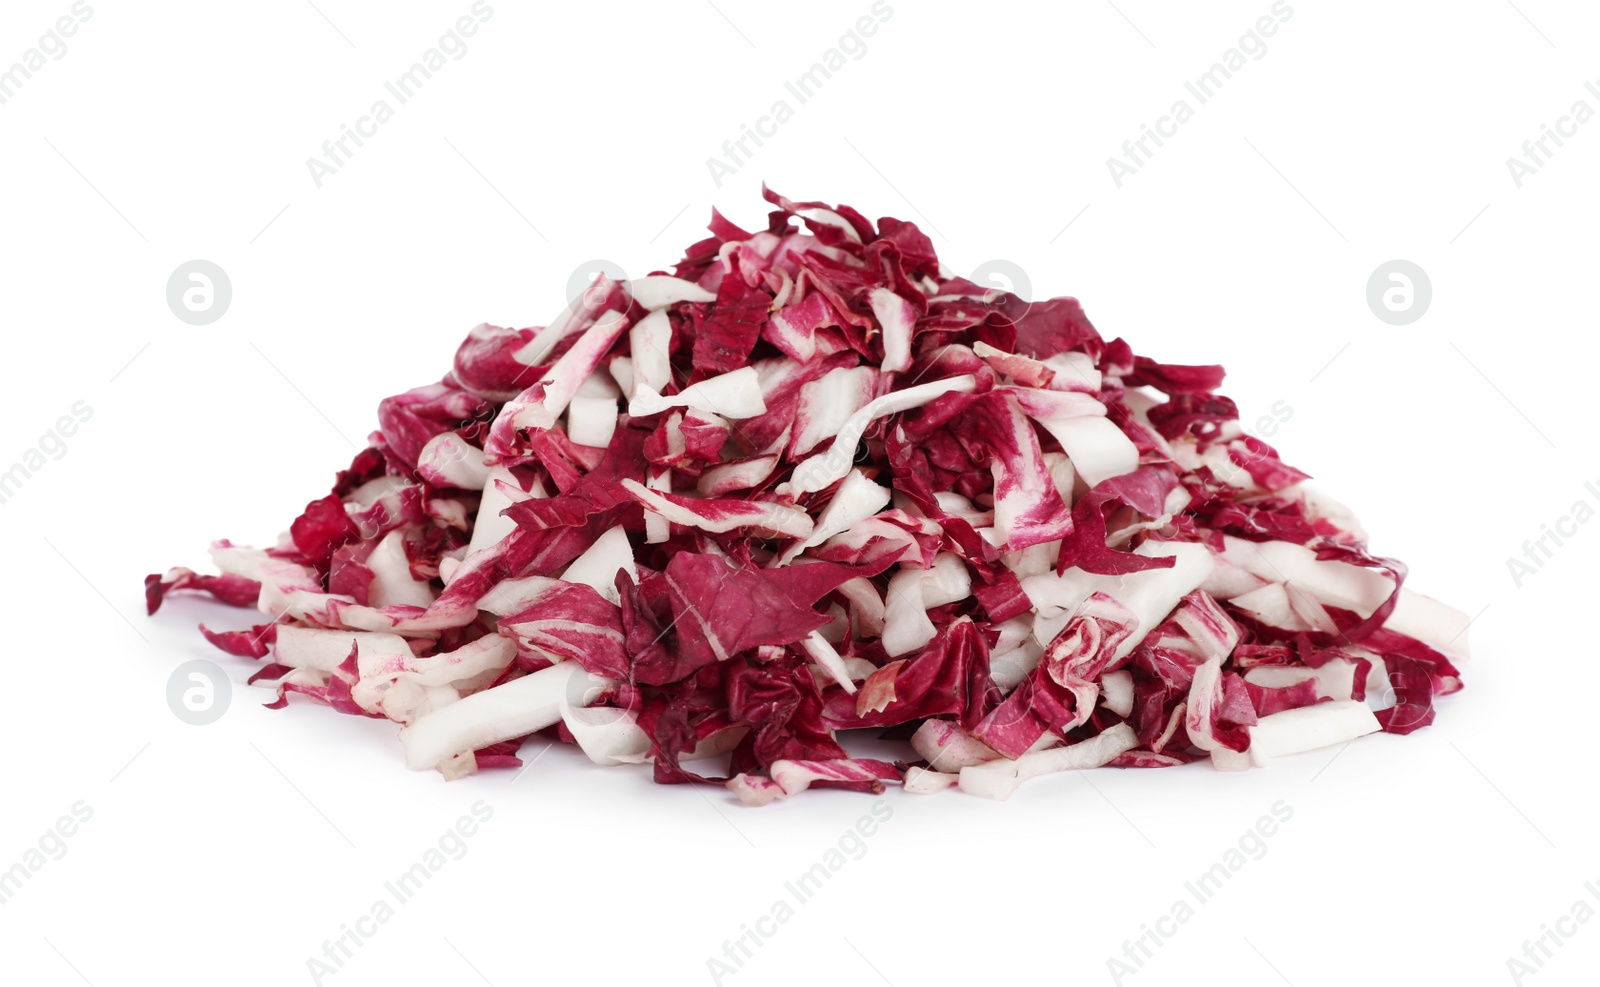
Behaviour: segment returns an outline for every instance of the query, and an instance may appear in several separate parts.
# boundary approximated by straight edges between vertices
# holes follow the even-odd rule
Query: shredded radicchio
[[[1165,767],[1206,759],[1228,771],[1381,730],[1402,735],[1432,722],[1436,697],[1459,690],[1466,617],[1404,587],[1405,566],[1369,553],[1355,519],[1242,427],[1218,366],[1163,365],[1101,336],[1071,297],[1035,303],[949,274],[916,224],[767,193],[767,227],[748,233],[719,214],[671,271],[621,283],[601,276],[548,327],[472,329],[443,379],[382,401],[371,443],[270,549],[215,543],[213,576],[178,567],[145,582],[150,613],[172,592],[200,592],[271,618],[250,628],[202,631],[224,652],[269,661],[255,677],[277,683],[276,708],[296,698],[400,724],[408,765],[451,777],[521,763],[516,749],[536,732],[606,765],[649,763],[657,782],[723,783],[744,802],[761,805],[808,788],[960,790],[1002,799],[1032,775],[1100,766]],[[907,743],[904,761],[851,755],[849,730]]]

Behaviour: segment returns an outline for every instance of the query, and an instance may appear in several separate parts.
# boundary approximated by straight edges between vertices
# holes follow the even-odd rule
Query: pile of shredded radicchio
[[[1370,554],[1357,521],[1241,427],[1219,366],[1164,365],[1100,336],[1073,298],[1033,302],[948,274],[917,225],[770,193],[767,229],[748,233],[714,211],[709,231],[670,272],[622,282],[601,276],[547,328],[474,328],[442,380],[381,401],[371,444],[268,550],[216,542],[214,577],[179,568],[146,580],[150,612],[172,591],[197,590],[271,618],[247,630],[201,631],[227,653],[270,661],[251,678],[277,681],[279,707],[294,694],[350,714],[396,721],[409,765],[454,776],[521,763],[515,752],[534,734],[576,746],[597,764],[649,763],[658,782],[722,782],[746,803],[763,804],[814,786],[880,792],[888,781],[920,793],[951,787],[1002,799],[1032,775],[1097,766],[1164,767],[1202,760],[1229,771],[1380,730],[1403,735],[1433,721],[1435,697],[1459,690],[1466,617],[1406,588],[1403,564]],[[903,760],[852,757],[842,732],[903,743]]]

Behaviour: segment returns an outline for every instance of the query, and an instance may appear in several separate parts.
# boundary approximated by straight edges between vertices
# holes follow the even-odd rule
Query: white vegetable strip
[[[805,384],[801,389],[800,404],[796,417],[801,429],[791,440],[788,455],[793,459],[811,451],[817,444],[838,434],[851,417],[874,398],[881,373],[869,366],[834,369],[819,379]]]
[[[1055,430],[1073,420],[1088,417],[1106,417],[1108,408],[1093,395],[1070,391],[1042,390],[1022,386],[1008,385],[996,389],[1012,396],[1027,415],[1053,434]]]
[[[1382,572],[1334,560],[1318,561],[1312,548],[1281,541],[1259,543],[1225,535],[1224,559],[1260,579],[1272,583],[1287,583],[1296,590],[1288,594],[1291,602],[1301,602],[1301,594],[1320,604],[1353,611],[1367,617],[1394,592],[1394,580]],[[1402,588],[1396,607],[1385,624],[1387,629],[1416,639],[1448,653],[1465,657],[1468,653],[1465,630],[1471,619],[1465,614],[1435,600]],[[1239,605],[1259,604],[1263,598],[1255,598],[1240,604],[1243,594],[1232,601]]]
[[[611,686],[609,680],[590,674],[575,662],[565,661],[468,697],[425,716],[399,733],[406,750],[408,767],[419,770],[435,768],[447,758],[522,736],[552,725],[560,719],[562,704],[585,707],[593,702]]]
[[[540,366],[558,344],[574,332],[582,328],[582,320],[575,315],[575,310],[584,304],[581,295],[548,326],[542,329],[526,344],[513,353],[514,360],[527,366]]]
[[[695,302],[710,302],[715,300],[716,294],[686,280],[666,275],[653,275],[629,280],[628,287],[633,298],[642,308],[653,311],[684,301]]]
[[[618,424],[618,400],[621,394],[608,369],[597,369],[583,382],[569,404],[567,411],[567,435],[574,443],[594,448],[607,449]]]
[[[883,600],[874,584],[864,577],[857,577],[840,585],[838,592],[849,600],[857,622],[857,635],[872,637],[881,635],[885,621],[885,610]]]
[[[1384,625],[1387,629],[1412,637],[1447,653],[1465,658],[1470,655],[1466,630],[1473,619],[1466,614],[1430,597],[1403,587],[1397,605]]]
[[[388,686],[374,700],[367,698],[365,693],[357,694],[363,687],[359,683],[352,691],[353,699],[363,708],[403,725],[413,722],[420,717],[459,700],[462,693],[454,686],[449,685],[430,687],[421,685],[408,679],[401,679]],[[440,771],[448,777],[453,761],[441,766]]]
[[[931,770],[916,766],[910,766],[906,772],[903,787],[906,792],[914,794],[929,794],[945,790],[957,784],[959,780],[959,774]]]
[[[778,798],[785,798],[803,791],[816,782],[874,783],[881,790],[883,780],[900,780],[901,776],[892,766],[881,763],[843,759],[819,760],[800,760],[778,759],[769,766],[770,780],[742,773],[729,780],[727,786],[742,802],[752,805],[765,805]]]
[[[1121,575],[1088,574],[1074,568],[1067,569],[1067,578],[1077,574],[1080,583],[1072,586],[1070,602],[1064,605],[1054,600],[1040,603],[1041,611],[1053,607],[1073,609],[1095,592],[1105,592],[1133,611],[1140,619],[1141,626],[1152,626],[1173,609],[1182,597],[1197,588],[1211,569],[1210,555],[1203,545],[1197,543],[1148,541],[1137,547],[1134,554],[1154,558],[1171,557],[1176,563],[1170,568],[1154,568]]]
[[[1135,701],[1135,691],[1132,673],[1126,670],[1119,670],[1103,674],[1099,680],[1102,696],[1107,708],[1117,715],[1125,718],[1131,716]]]
[[[627,319],[621,312],[607,311],[583,332],[582,336],[545,373],[544,379],[504,404],[495,419],[493,434],[503,435],[514,429],[537,428],[548,429],[553,427],[583,383],[597,368],[615,341],[627,327]]]
[[[839,228],[849,240],[857,243],[861,242],[861,237],[852,224],[842,216],[835,211],[819,207],[806,207],[794,209],[795,215],[820,223],[824,223]]]
[[[257,605],[260,611],[277,619],[288,618],[302,620],[319,626],[338,627],[338,621],[333,612],[339,604],[354,604],[354,598],[347,595],[322,593],[319,579],[313,571],[287,560],[269,557],[259,562],[258,571],[261,587]]]
[[[435,436],[424,445],[418,456],[418,473],[435,486],[451,486],[466,490],[481,490],[486,485],[489,471],[485,464],[483,451],[461,439],[455,432],[447,431]]]
[[[844,690],[848,694],[853,694],[857,691],[843,660],[835,648],[816,630],[809,633],[801,642],[801,646],[817,665],[823,668]]]
[[[351,513],[352,505],[358,510],[366,510],[381,500],[393,501],[394,496],[411,484],[404,477],[386,475],[369,481],[352,492],[346,502],[346,512]]]
[[[507,468],[496,466],[488,470],[486,483],[467,553],[468,557],[499,542],[516,527],[512,519],[502,516],[501,511],[515,503],[545,494],[541,486],[537,486],[525,493]]]
[[[401,723],[411,723],[424,705],[432,706],[435,699],[458,700],[460,691],[472,691],[494,680],[515,658],[517,650],[515,641],[499,635],[487,635],[452,651],[421,658],[409,654],[358,654],[359,681],[352,687],[352,700],[369,712],[380,712]],[[395,689],[400,683],[409,683],[414,689]]]
[[[662,515],[653,511],[645,511],[645,520],[646,542],[650,544],[661,544],[671,539],[670,522]],[[664,470],[660,472],[651,471],[647,477],[647,485],[652,490],[671,493],[671,470]]]
[[[773,779],[747,773],[741,773],[727,782],[728,789],[744,804],[750,806],[763,806],[787,796],[780,784]]]
[[[1262,666],[1250,669],[1242,674],[1246,682],[1265,688],[1287,688],[1304,681],[1316,681],[1319,696],[1337,700],[1350,700],[1353,695],[1354,677],[1357,665],[1336,657],[1319,668],[1291,666]]]
[[[1137,468],[1139,456],[1137,448],[1118,426],[1106,418],[1085,416],[1061,420],[1050,429],[1065,450],[1078,474],[1091,488],[1106,479],[1131,472]]]
[[[1022,782],[1043,774],[1099,767],[1138,745],[1137,735],[1126,723],[1119,723],[1096,736],[1072,745],[1024,754],[1014,761],[1002,759],[964,767],[960,770],[959,787],[963,792],[1003,800],[1007,799]]]
[[[753,488],[765,481],[778,467],[779,457],[773,454],[711,467],[702,472],[697,482],[696,490],[705,497],[716,497],[729,493]]]
[[[377,607],[405,605],[427,608],[436,597],[427,583],[413,578],[404,545],[403,533],[397,530],[390,532],[378,543],[365,563],[374,575],[368,591],[369,605]]]
[[[641,763],[649,759],[651,739],[639,725],[633,711],[604,707],[575,707],[563,701],[560,707],[561,718],[584,753],[596,764],[610,766],[628,763]]]
[[[933,566],[924,572],[921,589],[921,600],[926,609],[959,602],[971,596],[971,579],[969,571],[959,555],[949,552],[944,552],[935,557]]]
[[[1281,541],[1254,542],[1231,536],[1224,536],[1225,558],[1269,582],[1288,582],[1325,604],[1369,614],[1393,593],[1394,581],[1380,572],[1337,561],[1317,561],[1315,551],[1303,546]]]
[[[625,530],[621,525],[616,525],[603,534],[569,565],[560,578],[566,582],[587,585],[614,604],[620,604],[622,598],[614,582],[618,570],[626,572],[631,582],[638,583],[638,574],[633,552]]]
[[[775,566],[787,564],[803,551],[849,529],[859,522],[875,515],[890,503],[891,491],[866,478],[859,470],[851,469],[817,519],[811,535],[791,545],[773,561]]]
[[[1003,651],[995,651],[991,656],[991,677],[1004,693],[1008,693],[1018,685],[1036,668],[1046,646],[1033,637],[1030,630],[1029,638],[1016,647]]]
[[[1222,685],[1221,681],[1223,656],[1217,655],[1206,660],[1195,670],[1187,700],[1185,726],[1191,742],[1199,750],[1210,752],[1224,745],[1217,740],[1212,730],[1212,716],[1215,708],[1221,701]]]
[[[374,655],[411,655],[412,651],[403,636],[387,633],[313,629],[285,624],[277,628],[273,660],[277,663],[297,668],[309,668],[324,672],[332,672],[348,658],[353,644],[358,650],[358,659]]]
[[[645,417],[676,407],[689,407],[707,410],[729,419],[744,419],[764,414],[767,410],[756,370],[747,366],[691,385],[675,395],[664,396],[648,382],[637,380],[634,394],[628,410],[630,417]],[[640,358],[635,355],[636,368]]]
[[[971,347],[974,355],[986,361],[995,372],[1004,376],[1033,380],[1035,374],[1039,378],[1055,375],[1056,371],[1044,363],[1031,357],[1021,355],[1002,350],[978,339]]]
[[[969,374],[929,382],[889,393],[873,400],[849,418],[827,452],[813,455],[795,467],[793,480],[787,486],[793,494],[819,491],[845,476],[854,461],[856,448],[869,424],[877,418],[919,407],[947,393],[971,393],[976,385],[976,378]]]
[[[264,571],[263,566],[270,558],[265,551],[244,546],[234,545],[224,542],[214,542],[210,547],[210,556],[213,563],[221,573],[235,575],[258,581],[262,580]]]
[[[665,311],[652,311],[630,329],[629,343],[630,349],[632,386],[628,392],[631,400],[643,390],[658,392],[665,389],[671,380],[670,350],[672,329],[670,319]]]
[[[548,326],[541,330],[526,344],[512,354],[513,360],[527,366],[540,366],[562,341],[574,334],[586,330],[599,321],[619,317],[617,312],[608,312],[596,319],[597,308],[613,297],[617,282],[602,274],[585,290],[579,293]]]
[[[680,761],[702,760],[717,757],[734,750],[748,733],[748,727],[741,725],[722,729],[699,742],[693,751],[680,755]]]
[[[879,778],[877,773],[858,764],[847,761],[828,761],[816,762],[781,759],[773,762],[770,768],[771,778],[779,784],[786,796],[791,796],[805,790],[815,781],[861,781]]]
[[[881,641],[885,651],[892,658],[918,650],[934,639],[938,631],[927,614],[922,592],[926,570],[903,567],[891,578],[886,592],[885,623]]]
[[[1225,747],[1218,746],[1209,752],[1210,759],[1214,768],[1219,771],[1233,772],[1247,770],[1251,767],[1251,755],[1247,752],[1237,752]]]
[[[1351,509],[1341,502],[1310,484],[1303,482],[1283,490],[1284,495],[1298,496],[1305,505],[1310,517],[1330,520],[1341,530],[1349,533],[1363,542],[1369,541],[1368,534]]]
[[[1041,614],[1035,622],[1035,637],[1044,645],[1065,626],[1073,610],[1095,592],[1105,592],[1132,611],[1138,619],[1138,627],[1113,651],[1113,662],[1126,656],[1167,616],[1184,596],[1199,587],[1211,570],[1211,554],[1204,544],[1146,541],[1133,553],[1150,557],[1171,557],[1177,560],[1172,568],[1150,569],[1118,576],[1088,574],[1071,567],[1061,578],[1051,574],[1022,581],[1024,589]]]
[[[675,503],[633,480],[624,478],[621,485],[648,509],[657,513],[674,523],[713,532],[726,532],[741,528],[754,527],[793,537],[805,537],[812,532],[813,523],[809,515],[797,508],[779,504],[755,501],[744,501],[732,506],[727,501],[706,501],[706,511],[699,512]]]
[[[529,576],[502,580],[477,601],[478,609],[499,616],[508,616],[524,609],[532,602],[560,581],[550,577]]]
[[[1262,767],[1275,757],[1308,751],[1351,740],[1381,730],[1380,725],[1373,712],[1364,702],[1350,701],[1325,703],[1283,711],[1260,718],[1256,724],[1248,728],[1251,739],[1249,753],[1253,766]]]
[[[945,720],[928,719],[915,731],[910,741],[913,748],[932,768],[941,771],[958,771],[970,765],[981,764],[1002,756],[969,734],[958,725]]]
[[[1102,373],[1088,354],[1076,351],[1054,354],[1041,361],[1057,373],[1050,385],[1051,389],[1077,391],[1093,395],[1099,394],[1103,385]]]
[[[887,591],[882,644],[892,658],[919,649],[934,639],[937,631],[927,613],[928,609],[965,600],[971,593],[971,576],[961,558],[953,553],[941,553],[927,570],[905,564],[891,579]]]
[[[1069,457],[1063,453],[1047,452],[1044,456],[1044,461],[1050,474],[1053,486],[1069,506],[1073,503],[1077,474]]]
[[[1025,613],[994,626],[998,636],[991,648],[994,653],[1002,653],[1020,646],[1032,637],[1033,614]]]
[[[869,300],[873,313],[883,332],[884,359],[880,368],[886,372],[899,372],[909,368],[911,362],[910,343],[916,313],[910,302],[887,287],[876,287],[869,294]]]
[[[1247,615],[1270,626],[1292,632],[1307,631],[1316,629],[1331,632],[1337,628],[1323,610],[1320,615],[1325,619],[1319,624],[1306,619],[1296,605],[1302,598],[1300,594],[1291,595],[1290,584],[1270,583],[1233,598],[1230,603]]]
[[[635,378],[633,360],[628,356],[619,355],[613,357],[608,365],[608,369],[621,394],[630,398],[633,392]]]

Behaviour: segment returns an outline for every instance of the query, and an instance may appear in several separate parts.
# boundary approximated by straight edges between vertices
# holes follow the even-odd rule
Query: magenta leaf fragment
[[[273,707],[304,701],[398,724],[408,766],[451,777],[523,764],[517,750],[534,733],[577,749],[597,765],[645,764],[660,784],[720,783],[745,804],[766,805],[812,789],[948,791],[1005,799],[1029,777],[1094,767],[1165,768],[1203,760],[1232,771],[1379,731],[1403,735],[1434,722],[1440,697],[1460,690],[1467,617],[1410,589],[1404,564],[1372,553],[1358,521],[1243,427],[1220,366],[1161,363],[1099,333],[1075,298],[1032,301],[948,274],[917,224],[765,191],[768,219],[747,231],[713,210],[710,232],[669,268],[627,282],[600,276],[546,327],[473,327],[438,380],[383,399],[369,446],[263,550],[216,542],[213,576],[178,567],[145,580],[150,614],[173,594],[196,593],[267,616],[251,627],[200,630],[221,651],[262,662],[250,680],[274,685]],[[904,761],[857,755],[849,748],[862,732],[908,745]]]
[[[261,590],[259,582],[236,574],[202,575],[178,566],[163,574],[152,574],[145,578],[145,594],[148,614],[155,614],[168,594],[177,591],[191,591],[207,593],[220,602],[237,607],[254,607]]]

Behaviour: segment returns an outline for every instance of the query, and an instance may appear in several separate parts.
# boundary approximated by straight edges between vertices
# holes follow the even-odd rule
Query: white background
[[[1035,297],[1075,293],[1102,331],[1169,362],[1223,362],[1247,423],[1282,400],[1293,412],[1270,441],[1359,511],[1378,551],[1410,562],[1413,586],[1476,615],[1466,685],[1426,731],[1283,760],[1262,771],[1105,771],[1033,782],[1008,803],[885,793],[893,818],[725,984],[1113,983],[1107,965],[1280,799],[1294,817],[1125,984],[1509,983],[1506,959],[1569,911],[1600,871],[1593,830],[1594,592],[1600,525],[1587,525],[1519,588],[1505,564],[1600,481],[1593,445],[1598,121],[1588,124],[1519,190],[1505,164],[1600,79],[1599,13],[1590,5],[1531,0],[1406,5],[1304,2],[1252,60],[1119,190],[1105,166],[1257,21],[1270,2],[895,5],[854,59],[719,189],[706,165],[858,20],[869,2],[520,5],[500,0],[462,58],[447,65],[319,190],[305,166],[469,9],[470,2],[289,2],[100,4],[67,47],[0,108],[0,309],[5,373],[0,468],[20,459],[80,399],[94,415],[0,510],[7,563],[0,869],[18,861],[78,799],[94,816],[0,911],[5,980],[20,984],[310,984],[306,965],[479,799],[494,816],[327,984],[712,983],[706,965],[868,810],[872,797],[825,791],[754,811],[714,789],[652,786],[644,769],[596,769],[572,749],[552,750],[530,768],[455,781],[405,770],[392,725],[338,716],[306,702],[267,712],[247,662],[212,651],[193,630],[199,620],[240,627],[250,614],[185,600],[144,618],[140,578],[175,563],[203,567],[210,538],[268,543],[365,440],[380,397],[439,378],[471,325],[543,325],[576,265],[605,257],[635,275],[670,266],[716,206],[747,228],[765,223],[759,184],[922,223],[953,271],[1001,258],[1026,270]],[[235,680],[232,708],[213,726],[184,725],[164,701],[170,671],[196,656],[217,659]],[[164,303],[168,274],[195,257],[217,262],[232,276],[232,308],[206,328],[180,323]],[[1421,321],[1394,328],[1367,310],[1368,274],[1399,257],[1430,274],[1434,301]],[[0,68],[34,44],[71,3],[12,0],[0,8]],[[1524,983],[1589,983],[1600,954],[1596,920]]]

